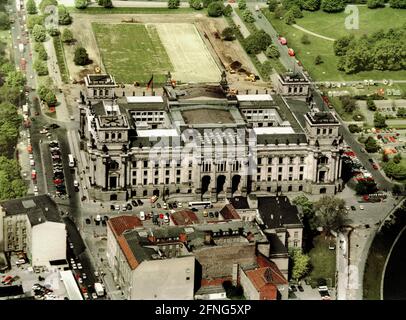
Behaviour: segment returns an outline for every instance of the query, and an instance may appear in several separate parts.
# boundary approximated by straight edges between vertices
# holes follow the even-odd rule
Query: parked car
[[[162,207],[160,203],[158,203],[156,204],[157,208],[161,208]]]
[[[118,211],[120,210],[120,205],[116,204],[115,206],[114,204],[114,209]]]
[[[291,285],[290,287],[292,291],[293,292],[297,292],[297,289],[295,285]]]
[[[91,219],[87,218],[85,220],[86,224],[91,224]]]
[[[138,204],[136,200],[132,200],[131,202],[134,207],[138,206]]]
[[[127,211],[128,209],[129,211],[133,209],[131,204],[129,203],[127,203],[126,207]]]
[[[354,211],[356,211],[356,207],[355,206],[351,206],[351,209]]]
[[[137,201],[140,206],[144,205],[143,204],[143,201],[139,199]]]
[[[304,292],[304,288],[300,285],[297,286],[297,287],[300,292]]]
[[[126,204],[123,204],[121,207],[122,212],[123,211],[127,211],[127,207]]]

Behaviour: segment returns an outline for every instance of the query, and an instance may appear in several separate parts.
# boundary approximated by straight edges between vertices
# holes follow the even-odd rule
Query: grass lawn
[[[68,10],[72,13],[97,14],[157,14],[179,14],[196,13],[200,13],[205,14],[207,10],[203,9],[198,11],[192,8],[187,7],[187,8],[170,9],[166,8],[142,7],[136,8],[138,7],[117,7],[108,9],[101,7],[89,7],[85,9],[78,9],[73,7],[69,7]]]
[[[309,251],[310,261],[312,268],[309,277],[311,278],[313,283],[317,283],[318,278],[323,278],[327,280],[328,285],[335,286],[336,260],[336,250],[329,250],[329,236],[326,240],[324,237],[324,234],[316,236],[313,240],[313,248]]]
[[[108,25],[93,23],[92,26],[99,47],[103,62],[107,72],[114,75],[117,81],[128,84],[137,81],[143,85],[148,82],[152,74],[154,74],[154,83],[159,84],[165,81],[165,74],[169,71],[173,71],[173,67],[167,54],[160,40],[155,27],[139,24],[123,25],[125,24]]]
[[[338,57],[334,56],[333,45],[333,41],[326,40],[306,33],[287,24],[282,20],[275,19],[272,13],[267,9],[262,9],[263,13],[272,24],[276,30],[287,38],[289,47],[294,49],[298,60],[300,60],[313,78],[318,81],[343,81],[372,79],[376,80],[389,79],[405,79],[405,71],[367,71],[349,75],[343,72],[337,70]],[[402,25],[406,18],[406,10],[388,8],[382,9],[372,10],[365,7],[358,7],[360,14],[360,30],[346,30],[344,24],[346,13],[328,14],[321,11],[313,12],[308,12],[304,11],[304,17],[296,21],[299,26],[321,35],[336,39],[341,36],[352,33],[358,35],[375,31],[382,29],[386,30],[390,27],[394,27]],[[303,45],[300,40],[304,34],[307,34],[311,43],[307,45]],[[324,62],[319,65],[314,65],[314,60],[317,55],[321,56]],[[374,22],[379,21],[379,24]]]

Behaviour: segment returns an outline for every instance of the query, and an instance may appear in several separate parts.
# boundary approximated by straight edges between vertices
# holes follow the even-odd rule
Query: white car
[[[30,160],[33,159],[33,154],[29,154],[29,158]]]
[[[48,133],[48,130],[44,129],[43,129],[39,131],[39,133],[44,134]]]
[[[178,202],[178,208],[182,208],[182,203],[180,202]]]
[[[83,282],[82,278],[78,277],[80,278],[78,280],[81,285]]]
[[[98,298],[96,293],[94,291],[92,294],[92,299],[97,299]]]
[[[87,300],[89,300],[89,295],[86,291],[85,293],[83,293],[84,298]]]
[[[73,264],[72,267],[74,270],[77,270],[77,268],[76,264]]]
[[[121,207],[122,212],[123,211],[127,211],[127,207],[126,204],[123,204]]]
[[[39,190],[38,191],[38,186],[36,185],[34,185],[34,192],[38,192]]]
[[[364,210],[364,206],[362,205],[359,206],[360,210]]]
[[[87,277],[86,273],[83,273],[82,276],[82,277],[84,281]]]
[[[32,159],[30,159],[30,166],[35,166],[35,161]]]

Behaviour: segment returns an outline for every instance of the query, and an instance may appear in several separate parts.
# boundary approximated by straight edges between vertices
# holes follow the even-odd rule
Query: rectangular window
[[[148,175],[148,171],[146,170],[144,170],[144,176],[147,176]]]
[[[257,158],[257,164],[260,165],[261,165],[262,161],[262,158]]]
[[[327,132],[327,129],[323,129],[323,134],[324,136]]]
[[[290,181],[294,180],[293,179],[292,176],[289,176],[288,179]]]
[[[178,175],[182,174],[181,173],[181,170],[177,170],[176,173]]]
[[[321,131],[320,129],[317,129],[317,134],[319,135]]]
[[[136,179],[132,179],[132,185],[136,185]]]
[[[143,164],[144,168],[147,168],[148,166],[148,161],[144,161]]]
[[[137,174],[137,172],[136,171],[132,171],[132,176],[136,176]]]
[[[281,173],[283,169],[282,167],[279,167],[278,170],[279,173]]]
[[[169,178],[165,178],[165,183],[168,184],[169,184]]]
[[[268,164],[272,164],[272,158],[268,158]]]
[[[257,181],[260,181],[261,177],[260,175],[257,175]]]
[[[298,239],[299,235],[299,233],[300,232],[296,231],[294,233],[294,239]]]
[[[257,173],[261,173],[261,168],[257,168]]]
[[[299,180],[303,180],[303,174],[300,174],[299,176]]]
[[[302,166],[300,166],[299,169],[300,172],[303,172],[304,171],[304,167]]]
[[[289,167],[289,172],[293,172],[293,167]]]
[[[272,172],[272,168],[270,167],[268,167],[268,173],[271,173]]]
[[[279,164],[283,164],[283,157],[279,157]]]
[[[278,175],[278,181],[282,181],[282,175]]]
[[[169,175],[171,173],[169,172],[171,171],[167,170],[165,172],[166,175]]]
[[[158,183],[158,178],[155,178],[154,181],[155,185],[159,184]]]
[[[289,163],[292,164],[293,164],[294,160],[294,157],[290,157],[289,159]]]
[[[330,136],[333,132],[333,129],[330,128],[329,131]]]
[[[178,176],[176,179],[176,183],[179,184],[180,182],[180,178]]]
[[[305,160],[305,157],[300,157],[300,163],[303,164]]]
[[[144,185],[147,185],[147,179],[144,179]]]

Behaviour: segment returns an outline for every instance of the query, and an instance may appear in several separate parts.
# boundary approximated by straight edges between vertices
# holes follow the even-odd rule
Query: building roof
[[[246,197],[233,197],[235,198],[230,198],[229,201],[233,206],[234,208],[238,210],[239,209],[248,209],[250,208]]]
[[[258,267],[262,268],[267,267],[267,268],[271,268],[273,273],[273,282],[278,285],[288,284],[288,280],[284,277],[282,273],[274,262],[270,260],[262,254],[258,252],[257,259]]]
[[[175,225],[190,225],[199,223],[199,219],[198,218],[194,212],[190,210],[183,210],[175,212],[171,216],[171,218]]]
[[[162,96],[127,96],[126,99],[128,103],[163,103],[163,99]]]
[[[56,203],[52,199],[49,195],[40,195],[38,196],[31,196],[23,198],[8,200],[0,203],[7,215],[26,214],[32,226],[37,225],[43,223],[47,221],[52,222],[58,222],[62,223],[59,210]]]
[[[241,219],[236,210],[232,204],[227,204],[220,210],[220,214],[222,215],[224,219],[229,220],[237,220]]]
[[[236,95],[238,101],[273,101],[273,99],[271,95],[269,94],[248,94],[246,95]]]
[[[273,300],[277,300],[277,286],[271,281],[273,280],[272,275],[272,270],[268,268],[257,268],[259,269],[245,271],[245,273],[248,278],[254,286],[256,290],[260,293],[260,299]]]
[[[122,235],[125,230],[133,229],[138,227],[142,227],[142,223],[140,219],[138,217],[127,215],[123,215],[121,216],[110,218],[107,222],[110,228],[113,232],[116,238],[117,238]]]
[[[258,197],[258,210],[262,219],[267,227],[272,229],[277,228],[289,226],[293,226],[302,227],[302,224],[299,218],[298,213],[297,207],[291,204],[289,200],[286,196],[273,196],[271,197]]]

